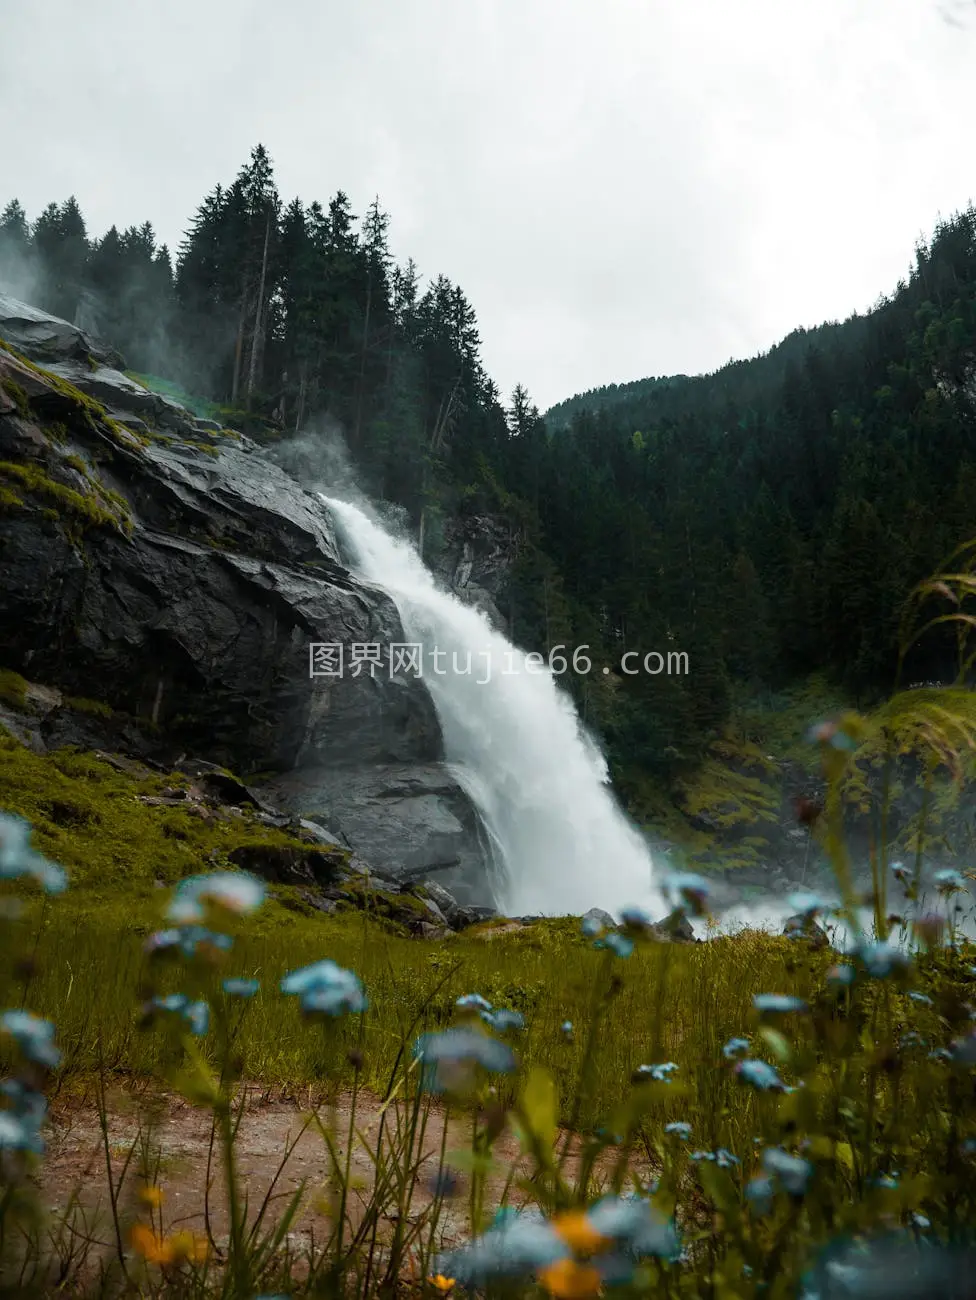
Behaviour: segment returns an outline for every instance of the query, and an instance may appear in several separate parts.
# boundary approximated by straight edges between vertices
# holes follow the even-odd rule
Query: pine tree
[[[0,288],[16,297],[31,301],[36,291],[37,273],[30,236],[30,230],[26,214],[18,200],[12,199],[0,215]]]

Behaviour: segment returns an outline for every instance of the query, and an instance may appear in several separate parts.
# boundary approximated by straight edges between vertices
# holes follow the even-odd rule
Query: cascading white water
[[[423,645],[423,677],[433,700],[443,732],[446,758],[480,814],[502,864],[497,905],[508,914],[578,914],[596,905],[614,913],[628,905],[640,905],[661,916],[665,909],[647,844],[615,803],[603,757],[583,729],[570,698],[549,671],[539,669],[492,627],[487,617],[440,588],[411,545],[392,536],[355,505],[322,496],[334,517],[353,564],[364,579],[386,590],[397,606],[408,643]]]

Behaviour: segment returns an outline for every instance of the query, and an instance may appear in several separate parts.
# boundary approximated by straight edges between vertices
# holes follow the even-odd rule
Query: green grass
[[[456,998],[472,990],[526,1015],[526,1031],[519,1048],[525,1066],[543,1065],[554,1073],[566,1109],[581,1062],[582,1038],[567,1046],[559,1027],[567,1019],[582,1027],[604,958],[579,935],[577,922],[544,924],[488,940],[462,934],[447,941],[424,941],[391,935],[364,912],[304,918],[272,903],[240,939],[225,972],[260,978],[263,991],[248,1008],[240,1048],[247,1077],[291,1089],[323,1079],[322,1040],[276,990],[283,973],[327,956],[360,974],[372,1003],[363,1021],[364,1080],[371,1088],[383,1088],[405,1031],[442,1028],[453,1020]],[[808,995],[826,963],[819,957],[797,962],[797,948],[785,940],[757,934],[700,945],[644,947],[619,968],[622,986],[609,1007],[587,1120],[595,1124],[626,1097],[632,1072],[642,1063],[671,1059],[685,1062],[684,1073],[701,1106],[717,1106],[709,1126],[718,1145],[729,1145],[734,1133],[718,1117],[732,1097],[732,1078],[717,1070],[716,1041],[734,1036],[750,1018],[750,995],[773,988]],[[56,1019],[67,1056],[66,1077],[89,1078],[102,1060],[114,1073],[149,1074],[161,1066],[159,1036],[137,1031],[134,991],[150,978],[140,945],[153,927],[163,925],[161,890],[119,891],[89,887],[46,906],[35,905],[18,924],[20,946],[34,953],[37,967],[30,989],[31,1007]],[[333,1087],[352,1085],[353,1070],[344,1053],[358,1039],[359,1027],[346,1020],[337,1027],[329,1080]],[[163,982],[164,991],[175,991],[179,977],[175,971]],[[735,1117],[734,1130],[749,1122],[749,1109]]]
[[[91,755],[67,749],[46,755],[37,755],[0,729],[0,808],[21,815],[33,824],[38,849],[63,864],[77,886],[109,890],[134,886],[152,886],[157,879],[169,884],[211,866],[228,866],[227,853],[243,846],[289,846],[307,849],[309,844],[281,830],[263,825],[248,813],[153,805],[142,802],[175,787],[185,787],[189,781],[181,774],[132,776]],[[16,704],[27,686],[15,673],[0,674],[0,690],[6,689]],[[85,701],[89,710],[105,707]]]

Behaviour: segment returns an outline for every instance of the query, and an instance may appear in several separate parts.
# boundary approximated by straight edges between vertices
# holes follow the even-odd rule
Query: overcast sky
[[[766,349],[791,329],[864,310],[908,271],[916,238],[976,196],[976,151],[973,146],[976,4],[968,0],[319,0],[0,0],[0,206],[16,195],[34,218],[47,202],[76,194],[93,233],[148,220],[174,249],[203,194],[233,177],[258,140],[271,152],[282,197],[326,200],[341,187],[361,214],[375,193],[392,216],[391,243],[398,260],[412,255],[425,278],[441,271],[464,289],[478,313],[485,366],[506,395],[521,380],[542,408],[585,388],[652,375],[701,372]]]

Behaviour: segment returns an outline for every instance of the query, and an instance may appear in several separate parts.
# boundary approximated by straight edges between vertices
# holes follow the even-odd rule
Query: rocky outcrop
[[[472,515],[449,519],[445,524],[443,546],[434,566],[442,580],[460,599],[484,611],[496,627],[503,631],[507,626],[507,618],[502,611],[507,585],[516,556],[517,543],[508,526],[500,520],[488,515]]]
[[[0,399],[0,666],[63,693],[105,706],[81,713],[49,703],[33,741],[126,749],[172,762],[190,756],[247,773],[315,772],[314,805],[329,826],[339,825],[350,849],[381,858],[383,874],[424,873],[451,861],[458,883],[467,878],[473,901],[484,901],[485,862],[467,797],[440,764],[442,739],[430,699],[421,681],[389,673],[387,646],[404,639],[396,608],[384,593],[359,581],[343,566],[325,507],[249,439],[197,417],[122,375],[122,360],[67,323],[0,296]],[[352,643],[380,645],[381,664],[373,671],[350,672],[348,648]],[[344,670],[312,675],[310,646],[342,647]]]
[[[258,786],[262,797],[312,820],[322,819],[362,856],[381,877],[395,877],[404,881],[433,879],[461,905],[490,905],[492,901],[491,881],[473,807],[443,766],[431,763],[353,765],[337,770],[306,768],[280,775]]]
[[[91,361],[113,366],[122,366],[122,358],[115,350],[93,338],[78,327],[27,304],[4,293],[0,293],[0,334],[12,347],[41,362]]]

